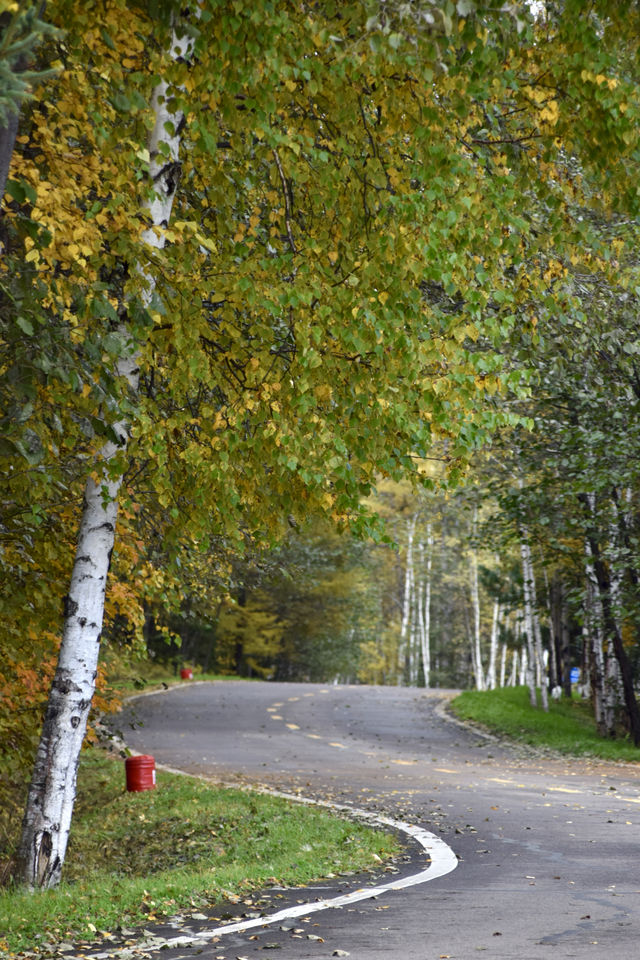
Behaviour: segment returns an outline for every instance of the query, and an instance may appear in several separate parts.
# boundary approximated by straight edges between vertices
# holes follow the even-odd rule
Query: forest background
[[[77,529],[91,486],[97,511],[120,504],[109,576],[94,708],[107,710],[114,697],[110,677],[142,669],[146,657],[214,672],[279,679],[488,688],[525,682],[544,705],[548,689],[571,693],[573,667],[603,735],[640,737],[636,690],[640,670],[638,224],[638,9],[636,3],[518,3],[300,4],[72,2],[24,5],[2,0],[2,174],[6,188],[0,224],[1,567],[0,788],[9,810],[33,761],[63,629],[74,615],[70,589]]]

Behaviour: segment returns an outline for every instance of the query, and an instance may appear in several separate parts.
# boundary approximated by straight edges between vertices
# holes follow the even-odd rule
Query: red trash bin
[[[125,762],[126,784],[127,792],[137,792],[156,788],[156,782],[155,760],[153,756],[148,755],[126,757]]]
[[[193,673],[192,669],[188,668],[182,668],[180,672],[181,679],[185,679],[189,680],[193,679]]]

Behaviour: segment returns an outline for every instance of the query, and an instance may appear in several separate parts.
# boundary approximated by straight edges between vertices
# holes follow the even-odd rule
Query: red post
[[[126,787],[128,792],[137,792],[156,788],[156,782],[155,760],[153,756],[147,755],[127,757],[125,761]]]

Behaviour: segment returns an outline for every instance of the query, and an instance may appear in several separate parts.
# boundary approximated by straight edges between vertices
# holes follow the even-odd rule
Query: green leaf
[[[17,315],[16,319],[16,323],[24,333],[28,336],[32,336],[34,333],[34,329],[32,324],[30,320],[26,317],[22,315]]]

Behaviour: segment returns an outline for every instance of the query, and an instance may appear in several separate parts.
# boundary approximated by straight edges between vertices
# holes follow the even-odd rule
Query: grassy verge
[[[539,748],[550,748],[560,753],[574,756],[587,755],[615,761],[640,762],[640,751],[627,739],[610,740],[599,737],[588,703],[578,699],[551,701],[548,714],[529,705],[529,693],[526,687],[512,687],[483,692],[467,691],[461,694],[451,702],[452,711],[460,718],[481,723],[491,731]]]
[[[135,793],[125,793],[123,763],[96,749],[84,754],[79,777],[79,794],[65,869],[65,881],[58,889],[32,895],[9,889],[0,892],[0,950],[17,951],[79,938],[92,939],[121,927],[134,926],[238,896],[247,896],[249,891],[276,883],[301,885],[315,878],[367,869],[400,852],[396,838],[317,809],[254,793],[211,786],[199,780],[158,772],[158,789]]]
[[[136,669],[136,664],[129,664],[110,670],[109,677],[109,684],[113,691],[120,697],[124,697],[169,686],[204,680],[231,681],[242,679],[235,675],[199,672],[198,668],[193,668],[193,681],[183,680],[169,665],[147,661],[141,661]]]

